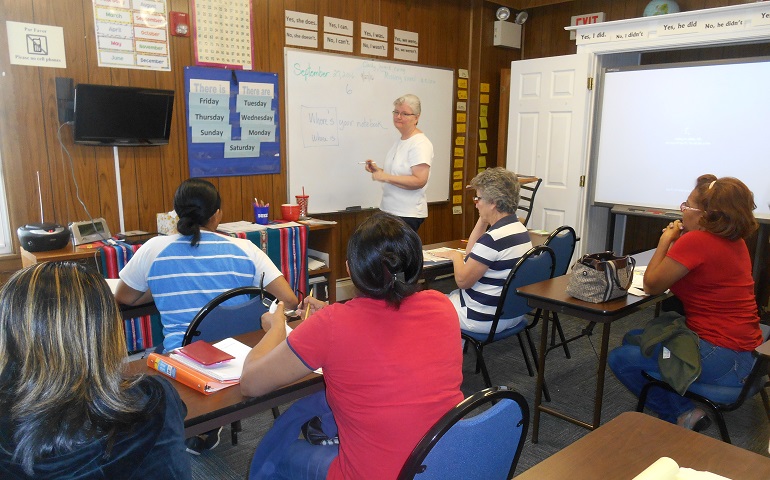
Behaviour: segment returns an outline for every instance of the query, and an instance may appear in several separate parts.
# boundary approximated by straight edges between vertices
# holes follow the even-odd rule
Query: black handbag
[[[627,291],[633,280],[633,272],[635,265],[635,260],[629,256],[617,256],[612,252],[607,252],[583,255],[572,267],[572,273],[567,288],[567,293],[571,296],[587,302],[596,303],[604,302],[627,295]]]

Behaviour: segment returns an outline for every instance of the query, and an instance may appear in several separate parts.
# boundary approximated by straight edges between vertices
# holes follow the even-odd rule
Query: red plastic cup
[[[309,195],[295,195],[296,201],[300,208],[300,218],[306,218],[308,215],[308,205]]]

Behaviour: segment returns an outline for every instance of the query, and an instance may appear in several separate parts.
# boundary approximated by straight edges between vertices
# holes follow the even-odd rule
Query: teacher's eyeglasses
[[[686,201],[682,202],[680,206],[680,210],[683,212],[687,211],[704,212],[703,210],[689,206]]]
[[[409,117],[416,116],[416,114],[411,113],[413,114],[402,112],[396,111],[392,111],[393,116],[396,117],[404,117],[408,118]]]

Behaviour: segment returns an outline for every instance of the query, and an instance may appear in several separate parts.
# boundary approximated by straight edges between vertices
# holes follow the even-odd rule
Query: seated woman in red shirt
[[[301,378],[318,368],[323,368],[327,399],[338,428],[339,446],[314,446],[303,440],[297,441],[275,463],[277,471],[252,464],[251,478],[396,478],[401,467],[418,441],[439,418],[463,399],[460,387],[462,380],[462,357],[458,316],[452,304],[445,295],[433,290],[420,291],[417,284],[422,268],[421,240],[412,229],[395,216],[380,211],[362,223],[349,239],[347,266],[358,295],[348,302],[329,305],[311,298],[304,301],[313,314],[287,337],[282,305],[275,314],[265,314],[261,320],[266,336],[248,355],[241,379],[241,389],[245,395],[261,395]],[[303,466],[301,476],[295,469]]]
[[[651,294],[658,294],[670,289],[682,303],[687,327],[698,336],[702,371],[696,381],[701,383],[733,387],[741,387],[753,364],[752,352],[762,341],[748,249],[744,240],[759,227],[752,212],[755,207],[752,193],[739,179],[706,174],[697,179],[695,188],[681,207],[683,218],[670,223],[663,231],[656,250],[644,274],[644,291]],[[609,353],[608,363],[619,380],[638,396],[646,381],[639,371],[659,372],[658,359],[659,344],[651,357],[642,356],[639,346],[625,344]],[[659,414],[661,418],[695,430],[705,428],[710,422],[703,411],[687,398],[656,388],[650,390],[647,407]]]

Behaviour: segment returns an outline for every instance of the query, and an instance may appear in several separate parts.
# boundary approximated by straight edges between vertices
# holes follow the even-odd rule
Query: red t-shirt
[[[327,479],[341,479],[396,478],[406,459],[421,438],[438,419],[462,400],[462,351],[458,316],[452,304],[444,294],[429,289],[406,298],[397,311],[387,307],[384,301],[358,297],[345,303],[335,303],[317,312],[293,331],[288,339],[289,346],[310,369],[323,368],[328,401],[338,426],[340,441],[339,455],[331,464]]]
[[[683,303],[688,327],[701,338],[715,345],[738,351],[751,351],[761,344],[762,339],[751,271],[751,262],[747,246],[742,239],[731,241],[705,231],[692,231],[685,234],[672,245],[666,255],[687,268],[690,272],[671,286],[671,290]]]

